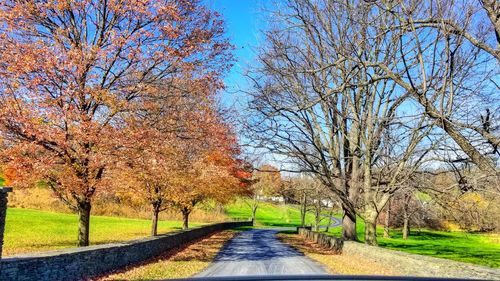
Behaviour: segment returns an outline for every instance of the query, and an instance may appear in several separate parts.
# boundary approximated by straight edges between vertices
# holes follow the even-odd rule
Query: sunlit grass
[[[300,210],[297,205],[283,204],[282,203],[276,204],[265,202],[260,202],[256,214],[256,224],[264,226],[291,227],[300,226]],[[239,199],[225,207],[225,211],[228,216],[232,218],[245,218],[243,219],[251,218],[251,208],[244,201],[244,199]],[[306,224],[313,224],[314,218],[313,214],[307,212],[306,219]],[[325,218],[322,222],[323,225],[329,221]]]
[[[452,231],[448,232],[423,229],[422,230],[412,229],[409,238],[406,240],[402,239],[402,231],[399,229],[391,229],[391,238],[383,238],[383,227],[377,227],[377,238],[379,246],[387,248],[415,254],[425,255],[481,265],[500,268],[500,234],[489,234],[471,233],[456,231]],[[362,220],[358,218],[357,227],[357,234],[360,241],[364,241],[364,224]],[[341,228],[337,227],[330,230],[328,233],[338,237],[341,235]]]
[[[78,219],[77,215],[71,214],[57,213],[27,209],[9,208],[7,214],[3,253],[4,256],[12,255],[31,252],[36,252],[73,247],[76,247],[77,241],[77,235]],[[150,221],[146,220],[113,217],[97,216],[91,216],[90,241],[91,245],[116,242],[136,239],[148,236],[150,229]],[[180,229],[183,223],[179,221],[159,221],[158,230],[159,234]],[[190,223],[192,227],[200,224],[195,223]]]

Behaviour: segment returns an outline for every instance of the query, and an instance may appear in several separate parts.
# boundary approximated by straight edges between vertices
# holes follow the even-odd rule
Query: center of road
[[[225,245],[212,264],[204,271],[197,275],[197,277],[220,276],[227,276],[270,275],[276,275],[327,274],[326,270],[319,264],[306,257],[300,252],[288,245],[281,242],[275,235],[279,231],[275,229],[252,229],[254,230],[245,231],[236,236]]]

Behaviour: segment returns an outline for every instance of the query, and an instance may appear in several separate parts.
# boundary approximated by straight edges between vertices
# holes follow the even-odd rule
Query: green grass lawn
[[[294,227],[300,225],[300,211],[297,206],[286,204],[275,204],[264,202],[260,202],[256,214],[256,224],[264,226],[285,227]],[[246,199],[239,199],[225,207],[225,211],[228,216],[232,218],[251,218],[251,207],[243,201]],[[306,224],[313,224],[314,218],[313,214],[307,212],[306,219]],[[323,219],[322,226],[329,222],[327,219]]]
[[[392,238],[378,238],[379,245],[388,248],[407,252],[415,254],[427,255],[442,258],[500,268],[500,243],[498,242],[500,235],[488,234],[473,234],[462,232],[447,232],[423,230],[419,232],[414,231],[407,240],[402,239],[402,234],[400,230],[391,232]]]
[[[64,248],[75,247],[77,242],[77,232],[78,220],[77,215],[16,208],[9,208],[7,214],[6,226],[3,251],[3,255],[6,256],[30,252],[37,252]],[[121,218],[115,217],[91,216],[90,241],[92,245],[130,240],[148,236],[150,229],[150,221],[146,220]],[[158,227],[158,232],[161,233],[180,229],[183,223],[179,221],[160,221]],[[191,226],[196,226],[201,224],[194,223],[190,223]]]
[[[377,239],[380,246],[387,248],[411,253],[415,254],[426,255],[487,266],[500,268],[500,234],[474,234],[456,231],[450,232],[427,230],[419,230],[413,229],[407,240],[402,239],[402,232],[398,229],[391,229],[391,238],[383,238],[383,227],[377,227]],[[362,219],[358,217],[357,226],[357,233],[359,241],[364,241],[364,223]],[[329,234],[340,236],[341,232],[340,226],[330,229]]]

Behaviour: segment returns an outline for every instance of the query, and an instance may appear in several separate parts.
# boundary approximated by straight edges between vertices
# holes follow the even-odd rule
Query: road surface
[[[327,274],[326,270],[318,263],[306,257],[301,253],[286,244],[279,241],[274,235],[279,231],[275,229],[253,229],[241,233],[235,237],[223,248],[214,261],[207,269],[196,276],[197,277],[219,276],[278,275]]]
[[[342,220],[338,218],[332,216],[331,219],[331,223],[329,227],[330,228],[337,227],[342,225]],[[320,226],[321,229],[323,229],[327,227],[328,226]],[[322,216],[328,218],[329,216],[325,214],[325,215]]]

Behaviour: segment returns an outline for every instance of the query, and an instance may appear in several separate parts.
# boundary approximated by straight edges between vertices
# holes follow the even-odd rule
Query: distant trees
[[[278,194],[278,192],[282,186],[282,181],[280,171],[276,168],[270,165],[263,165],[253,171],[252,183],[247,190],[246,196],[251,200],[245,201],[251,209],[252,215],[252,219],[255,220],[258,207],[260,202],[264,196],[274,196]]]
[[[142,110],[127,117],[129,139],[123,143],[120,155],[120,162],[114,180],[117,190],[122,187],[137,192],[151,205],[152,215],[152,235],[156,235],[159,212],[175,207],[184,214],[185,225],[187,229],[187,219],[194,205],[215,194],[211,191],[214,182],[221,180],[226,181],[219,187],[229,192],[239,192],[234,184],[236,178],[231,173],[238,151],[236,139],[228,125],[223,122],[223,117],[217,111],[215,103],[216,86],[209,81],[179,81],[172,87],[160,86],[154,99],[161,98],[160,102],[151,101],[147,111]],[[220,158],[215,164],[215,155]],[[208,157],[212,157],[212,161],[207,161]],[[216,170],[213,165],[219,165]],[[220,171],[226,170],[225,174]],[[205,174],[202,178],[201,173]]]
[[[290,179],[288,186],[288,195],[292,197],[295,202],[299,203],[301,223],[300,223],[302,227],[306,225],[306,216],[308,212],[314,216],[313,225],[315,231],[319,231],[322,221],[327,220],[331,223],[331,219],[327,213],[331,215],[334,208],[337,207],[337,203],[336,197],[329,188],[325,186],[319,181],[316,178],[303,174],[301,175]]]
[[[148,196],[155,213],[162,207],[156,193],[164,193],[166,174],[159,175],[155,172],[171,165],[166,159],[176,153],[166,148],[173,139],[166,135],[160,146],[150,146],[150,139],[160,140],[165,130],[181,138],[185,127],[180,129],[167,122],[162,122],[170,129],[160,128],[156,131],[129,130],[130,122],[154,111],[158,119],[164,117],[160,109],[167,105],[172,93],[178,96],[179,89],[189,84],[200,85],[213,93],[222,86],[220,78],[231,62],[230,48],[219,15],[205,8],[199,1],[91,1],[1,1],[0,6],[0,110],[0,131],[8,146],[6,153],[9,167],[17,172],[13,185],[20,185],[35,181],[43,181],[64,202],[79,215],[78,246],[89,245],[89,227],[92,199],[96,193],[111,186],[110,175],[124,152],[130,153],[127,157],[138,157],[129,166],[143,169],[144,173],[137,178],[152,191]],[[180,91],[194,95],[198,94],[193,91]]]
[[[235,161],[235,155],[238,151],[236,147],[236,140],[227,135],[227,132],[221,131],[212,131],[210,137],[219,140],[216,146],[207,145],[207,151],[203,148],[199,150],[190,146],[176,163],[180,166],[172,176],[170,181],[172,186],[166,198],[166,202],[182,213],[183,219],[183,228],[188,229],[189,216],[195,206],[199,203],[207,199],[212,199],[222,203],[227,202],[236,195],[241,195],[244,191],[240,184],[241,180],[236,173],[240,170],[239,161]]]

